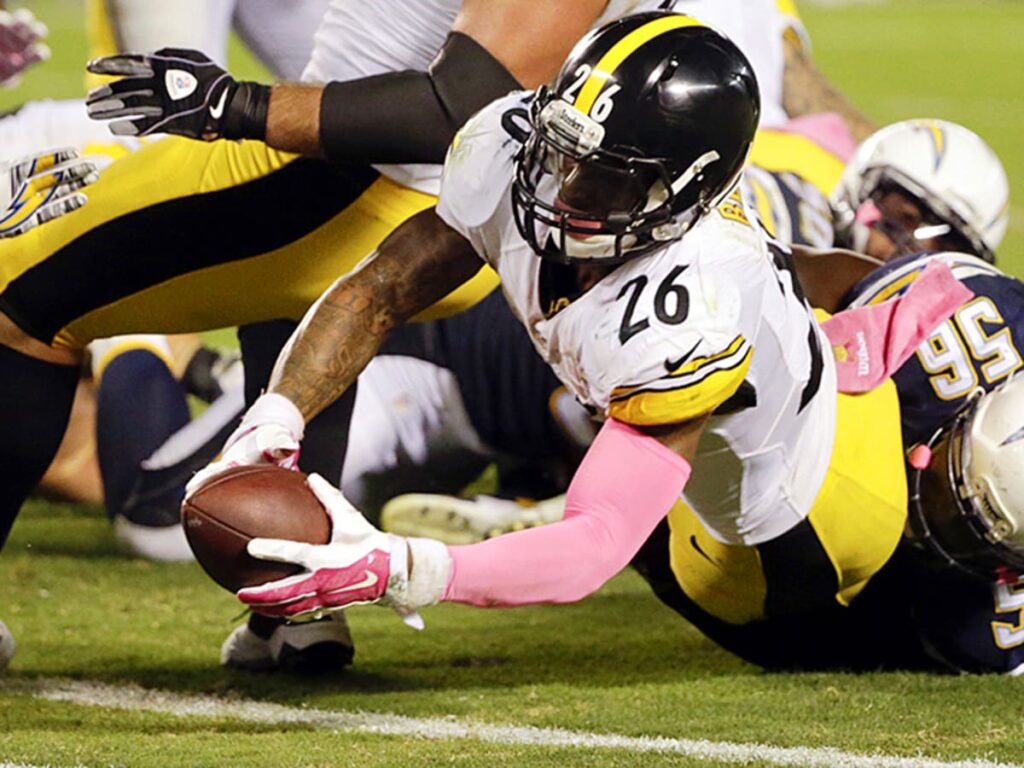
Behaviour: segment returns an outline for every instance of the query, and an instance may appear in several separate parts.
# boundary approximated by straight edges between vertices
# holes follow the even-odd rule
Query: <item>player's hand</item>
[[[341,492],[317,474],[308,477],[309,486],[325,508],[332,522],[331,542],[323,546],[277,539],[254,539],[248,543],[248,553],[258,559],[301,565],[305,570],[297,575],[238,592],[239,599],[260,614],[299,620],[314,618],[355,605],[380,602],[395,609],[411,627],[422,629],[422,620],[414,610],[406,606],[408,579],[408,551],[406,539],[381,532],[373,526],[345,498]]]
[[[301,414],[288,399],[276,394],[265,394],[258,399],[246,413],[237,429],[230,435],[217,459],[195,474],[186,487],[186,499],[207,483],[227,470],[240,466],[272,464],[288,469],[297,469],[304,424]]]
[[[76,149],[66,148],[42,153],[11,162],[0,163],[0,237],[14,237],[46,222],[82,207],[88,201],[81,189],[99,178],[95,165],[82,159]]]
[[[0,86],[9,87],[17,86],[19,74],[34,64],[49,59],[50,49],[40,41],[49,33],[46,26],[35,18],[31,12],[23,8],[12,12],[0,10]]]
[[[239,82],[203,53],[186,49],[164,48],[152,54],[123,54],[93,59],[87,66],[88,71],[100,75],[120,77],[114,82],[99,86],[90,92],[86,101],[89,116],[97,120],[109,120],[111,132],[116,135],[143,136],[155,133],[169,133],[207,141],[219,139],[263,138],[270,88],[256,83]]]

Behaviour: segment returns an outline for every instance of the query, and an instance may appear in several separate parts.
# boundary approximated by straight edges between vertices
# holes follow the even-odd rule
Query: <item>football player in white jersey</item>
[[[967,127],[936,119],[908,119],[883,128],[857,148],[833,114],[792,121],[781,129],[759,129],[742,180],[743,192],[765,227],[777,239],[793,247],[798,276],[811,305],[834,311],[853,284],[881,263],[919,251],[960,251],[991,261],[1006,230],[1008,215],[1008,180],[995,151]],[[446,537],[446,528],[462,542],[468,529],[482,538],[532,521],[521,506],[484,496],[472,500],[420,493],[394,499],[386,506],[381,525],[393,532],[413,536],[429,527],[432,536]],[[851,272],[849,262],[840,267],[796,246],[827,250],[837,244],[870,255]]]
[[[40,229],[17,249],[0,244],[0,382],[30,381],[34,392],[50,389],[49,405],[33,418],[37,428],[5,431],[19,436],[0,482],[0,542],[4,539],[28,488],[34,487],[65,425],[71,377],[87,342],[128,332],[179,332],[283,318],[296,321],[337,275],[348,272],[402,221],[436,202],[422,191],[438,177],[420,167],[373,166],[369,163],[440,163],[456,129],[483,104],[519,86],[535,87],[553,76],[570,48],[596,21],[658,4],[589,0],[531,3],[515,0],[426,0],[411,14],[405,0],[334,0],[317,36],[322,75],[336,81],[327,86],[264,89],[235,83],[216,66],[190,54],[104,58],[96,70],[130,77],[94,94],[93,111],[115,118],[126,108],[120,132],[164,129],[195,136],[278,134],[307,141],[308,149],[345,162],[337,167],[272,150],[258,141],[200,143],[172,137],[112,165],[95,186],[87,209]],[[243,346],[251,392],[258,392],[276,356],[280,328],[249,328]],[[316,423],[310,426],[302,462],[334,474],[344,450],[331,423],[319,443],[332,451],[316,451]],[[438,303],[439,313],[460,310],[486,294],[497,281],[487,268],[460,291]],[[157,74],[158,106],[132,90],[151,74]],[[7,413],[0,398],[0,424],[12,424],[21,414]],[[750,25],[749,34],[774,34],[776,26]],[[776,63],[764,78],[782,78],[783,63]],[[732,0],[738,19],[752,3]],[[345,414],[346,402],[327,412]],[[244,222],[244,227],[225,227],[223,222]],[[105,269],[95,269],[99,252]]]
[[[322,477],[309,482],[334,518],[334,543],[319,547],[258,539],[249,545],[253,556],[305,565],[300,576],[238,593],[242,600],[263,614],[296,617],[365,602],[389,604],[415,625],[417,609],[443,599],[485,606],[574,601],[588,594],[624,567],[666,515],[673,530],[670,555],[679,585],[703,610],[736,625],[818,604],[845,603],[859,592],[896,547],[907,513],[895,392],[889,383],[856,398],[837,394],[836,370],[827,341],[794,282],[787,253],[753,227],[741,199],[731,196],[757,125],[757,87],[748,62],[732,43],[689,16],[653,12],[623,19],[591,35],[574,50],[551,89],[501,98],[462,129],[450,150],[439,206],[408,221],[356,272],[336,284],[311,311],[276,367],[269,392],[252,407],[218,463],[194,479],[195,489],[230,463],[256,463],[271,457],[288,464],[298,446],[304,423],[348,386],[390,329],[488,263],[498,271],[510,305],[570,392],[608,418],[570,485],[564,521],[460,548],[376,532]]]

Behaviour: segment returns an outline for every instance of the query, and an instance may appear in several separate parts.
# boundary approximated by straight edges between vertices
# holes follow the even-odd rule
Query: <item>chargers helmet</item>
[[[837,244],[862,250],[861,239],[867,232],[858,226],[857,217],[862,207],[883,190],[894,188],[911,198],[945,232],[932,230],[928,235],[916,235],[918,240],[950,234],[965,242],[971,251],[992,264],[995,250],[1005,235],[1009,214],[1009,186],[1005,171],[995,152],[975,133],[958,124],[936,119],[915,119],[896,123],[879,130],[862,143],[848,163],[832,196]]]
[[[537,254],[562,262],[581,259],[614,263],[643,254],[679,238],[731,191],[738,179],[756,129],[760,110],[758,86],[750,63],[729,39],[687,15],[652,11],[623,18],[590,33],[576,46],[551,86],[539,89],[529,112],[532,132],[518,157],[512,197],[517,229]]]
[[[925,468],[913,469],[911,475],[910,522],[917,541],[927,546],[945,562],[988,579],[1024,574],[1024,375],[1016,375],[985,395],[980,389],[950,425],[938,431],[928,443],[932,458]]]

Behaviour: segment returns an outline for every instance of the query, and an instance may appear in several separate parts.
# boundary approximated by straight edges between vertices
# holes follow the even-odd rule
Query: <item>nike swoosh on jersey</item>
[[[222,92],[217,104],[210,107],[209,112],[214,119],[220,119],[223,115],[224,110],[228,93],[228,89],[226,87]]]
[[[693,354],[699,346],[700,342],[697,342],[689,351],[679,358],[675,360],[666,359],[664,363],[666,369],[669,374],[673,373],[685,363]]]
[[[710,562],[713,563],[715,562],[700,546],[694,534],[690,536],[690,542],[692,546],[696,552]]]

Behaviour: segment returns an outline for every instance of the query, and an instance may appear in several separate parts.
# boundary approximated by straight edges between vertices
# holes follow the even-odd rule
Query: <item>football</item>
[[[330,540],[330,518],[307,484],[305,474],[270,465],[236,467],[214,479],[183,502],[182,521],[188,542],[198,562],[214,581],[231,592],[296,574],[302,569],[298,566],[254,559],[245,548],[252,538],[278,538],[323,545]]]

